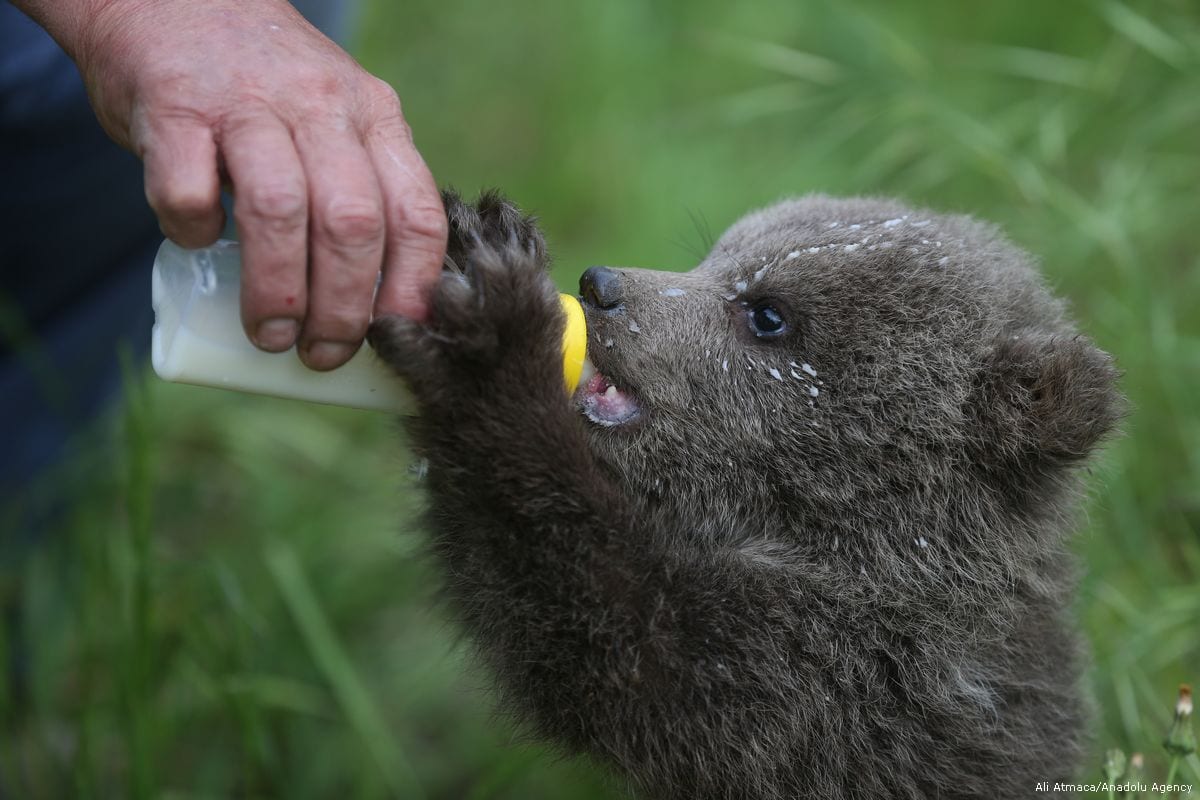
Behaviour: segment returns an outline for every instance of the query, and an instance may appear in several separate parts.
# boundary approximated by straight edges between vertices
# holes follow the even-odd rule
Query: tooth
[[[579,385],[585,386],[596,373],[596,370],[590,359],[585,357],[582,367]]]
[[[618,391],[615,385],[609,385],[605,391],[603,396],[610,398],[614,398],[618,395]]]

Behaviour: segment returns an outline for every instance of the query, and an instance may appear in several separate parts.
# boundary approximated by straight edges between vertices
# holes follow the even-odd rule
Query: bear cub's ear
[[[1111,357],[1093,345],[1086,337],[1057,335],[1035,332],[1023,332],[999,337],[985,354],[967,415],[975,429],[970,432],[986,470],[1007,470],[1066,466],[1084,460],[1114,428],[1125,412],[1125,403],[1116,385],[1119,375]]]

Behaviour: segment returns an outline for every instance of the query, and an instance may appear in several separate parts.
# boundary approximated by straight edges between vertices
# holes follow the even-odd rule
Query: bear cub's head
[[[1029,258],[988,225],[964,216],[939,215],[886,200],[808,196],[752,213],[727,230],[699,266],[687,273],[604,267],[589,268],[579,282],[589,329],[588,354],[594,368],[574,398],[588,421],[590,444],[608,471],[643,500],[645,512],[685,519],[698,536],[733,536],[729,544],[823,562],[839,550],[856,574],[885,551],[940,550],[948,558],[974,549],[954,537],[976,538],[981,530],[1042,523],[1059,529],[1072,500],[1073,471],[1117,421],[1122,409],[1112,360],[1075,331],[1060,302],[1049,294]]]

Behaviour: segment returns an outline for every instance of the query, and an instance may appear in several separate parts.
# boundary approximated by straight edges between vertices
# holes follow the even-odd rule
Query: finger
[[[144,181],[147,200],[157,217],[164,236],[184,247],[197,248],[212,244],[219,236],[224,224],[224,212],[220,204],[217,149],[212,130],[206,122],[191,118],[158,118],[148,121],[140,134],[136,147],[144,161]]]
[[[382,83],[384,96],[375,107],[377,119],[366,128],[364,139],[380,180],[387,226],[382,280],[375,301],[375,315],[400,314],[421,321],[428,316],[430,294],[440,272],[446,248],[447,222],[441,200],[431,173],[416,149],[393,92]]]
[[[372,301],[384,251],[384,214],[380,189],[372,163],[357,135],[348,127],[313,125],[296,132],[296,143],[308,178],[310,219],[309,301],[299,347],[301,358],[312,369],[325,370],[337,367],[353,356],[363,341],[371,315]]]
[[[242,245],[241,316],[247,335],[259,348],[273,352],[285,350],[294,345],[307,309],[307,231],[308,209],[307,182],[289,130],[279,120],[266,115],[229,124],[223,131],[221,152],[234,189],[234,215]]]

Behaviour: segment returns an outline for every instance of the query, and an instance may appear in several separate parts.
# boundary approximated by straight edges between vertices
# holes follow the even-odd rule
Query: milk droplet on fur
[[[659,294],[666,297],[680,297],[686,295],[686,291],[677,287],[669,287],[660,291]]]
[[[815,397],[819,396],[819,389],[814,386],[810,386],[808,390],[811,397]]]
[[[811,365],[807,363],[803,363],[800,367],[801,370],[807,374],[812,377],[816,377],[817,373]]]
[[[781,382],[783,378],[780,372],[777,368],[772,367],[768,370],[770,375]]]
[[[738,281],[733,285],[733,289],[739,294],[745,291],[747,287],[747,281]]]
[[[635,320],[631,320],[628,326],[628,330],[633,333],[640,333],[640,328],[638,324]]]
[[[799,255],[799,251],[791,251],[785,256],[785,260],[791,260],[797,258]]]

